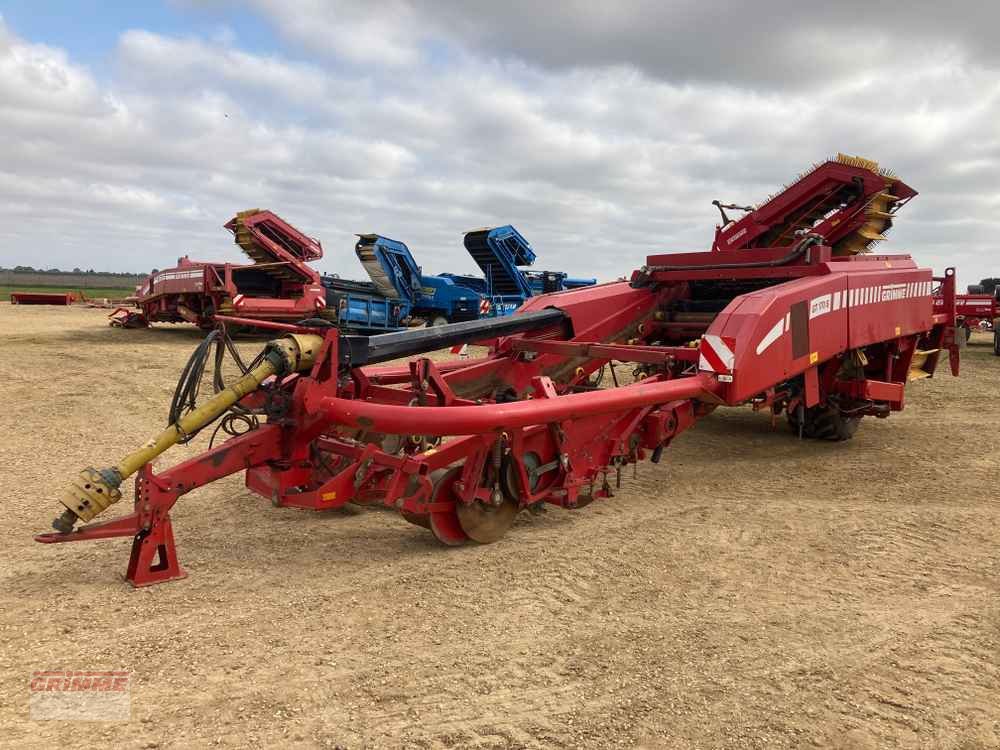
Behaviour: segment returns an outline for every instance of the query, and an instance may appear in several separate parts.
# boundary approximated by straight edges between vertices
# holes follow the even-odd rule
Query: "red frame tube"
[[[664,381],[644,382],[606,391],[596,391],[522,401],[473,406],[427,407],[420,408],[330,397],[324,398],[320,406],[325,418],[333,422],[361,429],[397,434],[448,435],[471,435],[615,412],[690,398],[713,397],[718,389],[718,382],[711,375],[699,374],[694,376]]]

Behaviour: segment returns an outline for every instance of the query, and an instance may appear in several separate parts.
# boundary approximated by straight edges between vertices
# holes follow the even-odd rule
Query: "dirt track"
[[[272,507],[232,477],[183,498],[172,516],[187,580],[135,591],[122,582],[129,541],[38,546],[30,536],[47,528],[63,486],[83,467],[113,461],[161,427],[173,384],[198,335],[181,328],[143,332],[108,329],[101,310],[0,307],[0,495],[4,516],[0,546],[0,746],[7,747],[587,747],[1000,747],[1000,364],[982,335],[966,350],[961,379],[944,375],[910,385],[908,409],[886,421],[866,419],[853,442],[841,444],[802,443],[745,409],[718,413],[676,441],[659,466],[642,465],[614,499],[574,512],[523,515],[509,536],[494,545],[444,549],[427,533],[389,512],[357,508],[322,515]],[[131,723],[29,722],[29,673],[46,669],[127,669],[133,672]],[[201,440],[168,459],[171,464],[205,445]]]

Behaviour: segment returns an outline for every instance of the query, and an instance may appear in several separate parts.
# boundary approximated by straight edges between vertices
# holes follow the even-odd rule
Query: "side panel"
[[[552,293],[531,297],[516,312],[523,313],[551,308],[558,308],[568,313],[572,320],[574,331],[578,333],[589,329],[605,320],[611,315],[619,313],[626,315],[634,313],[635,317],[632,322],[636,323],[652,314],[653,308],[657,301],[657,295],[649,288],[634,288],[627,282],[611,282],[603,284],[585,287],[570,291]]]
[[[984,295],[957,295],[956,300],[956,311],[958,315],[968,318],[990,319],[998,317],[998,309],[1000,305],[994,296],[982,294]]]
[[[847,299],[850,323],[849,348],[856,348],[918,332],[930,330],[933,325],[932,272],[928,269],[916,269],[907,271],[888,271],[877,274],[860,274],[849,276]]]
[[[473,319],[479,317],[481,295],[473,289],[459,285],[451,278],[436,276],[424,276],[421,280],[422,286],[414,304],[415,314],[420,315],[442,314],[452,319]]]
[[[723,395],[728,404],[740,403],[847,350],[930,330],[933,326],[930,269],[833,271],[827,275],[787,282],[736,298],[712,323],[703,338],[717,337],[733,342],[732,371],[716,373],[723,382],[732,379]]]
[[[150,275],[143,283],[138,294],[142,298],[166,294],[201,293],[205,288],[205,276],[208,269],[204,266],[170,268]]]
[[[736,298],[715,320],[706,332],[706,336],[717,334],[734,342],[732,381],[723,397],[729,403],[739,403],[807,369],[811,366],[847,348],[848,316],[841,303],[848,284],[844,274],[832,274],[787,282]]]

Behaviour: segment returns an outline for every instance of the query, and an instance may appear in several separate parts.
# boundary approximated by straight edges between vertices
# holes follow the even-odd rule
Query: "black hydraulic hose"
[[[168,412],[167,424],[178,424],[184,415],[196,409],[203,378],[214,347],[214,365],[212,377],[213,390],[217,393],[225,389],[222,371],[224,356],[228,350],[241,375],[245,375],[262,362],[266,354],[266,350],[257,355],[249,365],[245,363],[233,341],[223,329],[215,329],[209,333],[194,351],[186,364],[178,381]],[[255,429],[257,425],[256,412],[237,403],[232,405],[223,417],[224,430],[227,434],[235,435],[233,421],[240,421],[250,429]],[[188,443],[201,429],[181,436],[178,443]]]
[[[643,269],[643,276],[656,272],[679,271],[696,271],[765,268],[783,266],[802,256],[808,248],[821,243],[824,238],[814,234],[808,234],[788,254],[777,259],[766,261],[759,261],[694,265],[662,265],[648,266]]]
[[[218,338],[218,331],[212,330],[198,346],[188,360],[177,383],[168,411],[167,424],[178,424],[183,415],[195,409],[197,405],[197,398],[202,379],[212,346]],[[194,436],[185,434],[178,442],[186,443]]]

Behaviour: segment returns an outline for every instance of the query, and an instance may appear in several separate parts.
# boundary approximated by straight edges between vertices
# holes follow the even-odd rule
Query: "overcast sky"
[[[1000,8],[989,2],[830,3],[677,1],[483,1],[179,0],[162,4],[89,0],[72,3],[8,0],[0,10],[0,263],[140,271],[172,265],[178,255],[238,262],[242,257],[221,225],[245,207],[268,207],[323,243],[322,270],[356,278],[364,275],[352,252],[355,232],[378,232],[406,242],[427,271],[472,271],[460,234],[471,228],[512,222],[532,242],[540,259],[535,266],[610,279],[640,266],[648,253],[708,249],[717,217],[710,201],[759,202],[809,166],[842,150],[888,165],[921,194],[901,214],[884,251],[909,252],[937,270],[956,264],[963,285],[1000,272],[996,236],[1000,227]]]

